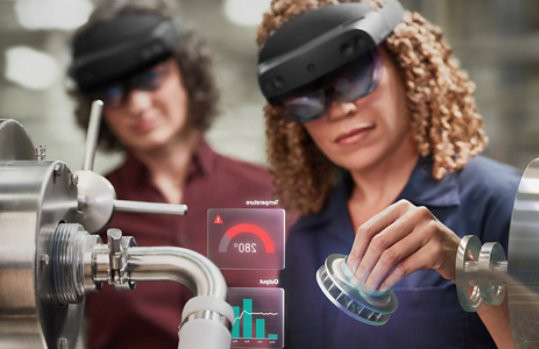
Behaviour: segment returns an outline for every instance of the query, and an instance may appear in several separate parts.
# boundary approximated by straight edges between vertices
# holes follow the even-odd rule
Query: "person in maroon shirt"
[[[220,155],[213,151],[203,136],[216,114],[217,93],[210,67],[210,57],[204,44],[194,32],[178,28],[161,2],[144,3],[107,1],[95,10],[88,23],[77,31],[72,42],[73,61],[68,72],[77,84],[76,90],[71,91],[77,103],[77,122],[84,129],[88,123],[91,100],[100,99],[104,102],[103,118],[98,143],[105,150],[124,149],[127,155],[126,162],[106,176],[115,187],[118,199],[188,204],[187,216],[116,213],[108,226],[120,228],[124,235],[134,236],[138,246],[181,246],[207,255],[206,213],[208,208],[242,208],[250,201],[271,199],[272,186],[270,177],[264,168]],[[139,282],[132,292],[119,292],[109,286],[86,298],[87,336],[88,348],[177,348],[178,328],[184,303],[192,296],[185,286],[167,282]],[[228,271],[224,273],[228,286],[258,286],[260,279],[275,279],[278,271]]]

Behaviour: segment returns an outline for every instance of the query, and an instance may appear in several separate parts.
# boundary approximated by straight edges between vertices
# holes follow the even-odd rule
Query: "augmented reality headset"
[[[404,9],[397,0],[390,0],[380,9],[361,3],[347,3],[325,6],[315,10],[307,12],[285,23],[270,36],[259,53],[258,72],[258,80],[262,93],[270,103],[292,91],[308,84],[322,77],[361,56],[382,42],[402,20]]]
[[[180,37],[179,31],[171,18],[153,14],[142,14],[138,13],[125,15],[111,19],[97,21],[81,31],[74,37],[72,45],[72,55],[73,59],[68,73],[77,83],[80,89],[84,91],[89,91],[103,85],[138,72],[172,55]]]

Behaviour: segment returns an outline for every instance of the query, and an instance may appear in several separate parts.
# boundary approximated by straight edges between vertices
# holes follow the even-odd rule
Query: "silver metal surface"
[[[187,212],[187,205],[181,204],[172,204],[149,202],[132,201],[122,200],[114,200],[113,203],[115,212],[116,211],[139,213],[163,214],[176,215],[185,215]]]
[[[104,228],[113,216],[114,211],[138,213],[184,215],[187,211],[187,205],[121,200],[116,200],[116,194],[113,186],[106,178],[91,171],[82,170],[76,172],[76,176],[78,183],[78,207],[82,214],[82,223],[87,231],[91,233],[97,232]]]
[[[128,279],[128,270],[127,257],[129,249],[136,246],[135,239],[129,236],[122,236],[121,230],[116,228],[109,228],[107,231],[107,237],[109,256],[109,283],[113,284],[117,290],[131,290],[135,288],[135,282]]]
[[[100,231],[109,222],[112,217],[114,209],[113,203],[116,197],[116,194],[113,186],[107,179],[91,171],[82,170],[76,172],[78,195],[78,208],[82,213],[82,224],[88,232],[93,233]]]
[[[97,145],[102,113],[103,107],[103,102],[100,100],[96,100],[92,102],[89,121],[87,132],[86,141],[86,147],[83,165],[83,170],[88,171],[92,171],[93,169],[94,161]]]
[[[29,136],[20,123],[14,120],[8,119],[0,119],[0,161],[15,160],[34,160],[35,156],[34,151],[34,146]]]
[[[51,265],[53,274],[54,290],[54,295],[60,304],[64,305],[81,303],[86,295],[100,289],[101,284],[93,281],[92,254],[94,247],[102,243],[99,236],[95,235],[90,235],[83,229],[82,225],[75,223],[61,223],[57,227],[53,237],[53,247],[51,259]]]
[[[133,247],[128,249],[128,276],[130,281],[172,281],[183,284],[189,288],[195,296],[201,296],[206,295],[215,297],[221,299],[226,299],[227,289],[226,282],[219,269],[204,256],[194,251],[177,247]]]
[[[35,147],[35,160],[41,161],[46,160],[46,145],[40,144]]]
[[[488,242],[482,245],[478,237],[474,235],[467,235],[462,238],[458,248],[455,267],[456,275],[456,289],[460,304],[465,311],[472,312],[477,312],[483,303],[489,305],[500,305],[505,298],[507,282],[506,281],[507,263],[503,247],[497,242]]]
[[[60,221],[77,221],[76,192],[69,169],[62,162],[3,160],[0,163],[0,329],[0,348],[55,348],[59,337],[66,338],[72,349],[79,329],[82,312],[82,305],[60,306],[53,294],[51,260],[53,246],[51,237]]]
[[[391,314],[397,309],[398,303],[393,291],[389,290],[384,292],[365,292],[363,287],[356,283],[346,265],[345,255],[339,254],[332,254],[326,258],[325,264],[320,267],[315,275],[319,286],[328,299],[336,306],[349,316],[364,323],[375,326],[380,326],[385,324],[389,319]]]
[[[480,278],[480,283],[481,295],[487,305],[500,305],[504,299],[506,294],[506,279],[505,275],[507,271],[507,263],[505,253],[503,247],[497,242],[488,242],[483,244],[480,251],[478,260],[479,270],[482,271],[482,278]],[[499,273],[501,277],[497,277]]]
[[[462,238],[457,251],[455,272],[456,274],[456,286],[458,298],[461,305],[464,310],[470,312],[476,312],[481,306],[483,301],[479,284],[475,279],[471,274],[477,275],[479,265],[468,262],[478,260],[481,247],[481,242],[477,236],[473,235],[467,235]]]
[[[508,266],[508,274],[510,278],[508,284],[508,296],[511,326],[516,347],[526,348],[537,347],[539,343],[539,159],[535,159],[529,165],[524,172],[520,183],[514,205],[509,237]]]

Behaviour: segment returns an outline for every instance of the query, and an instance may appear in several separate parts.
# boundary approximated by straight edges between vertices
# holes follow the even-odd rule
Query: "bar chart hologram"
[[[279,288],[229,288],[229,302],[232,306],[235,316],[235,321],[231,332],[232,340],[232,348],[283,348],[283,331],[284,291]]]

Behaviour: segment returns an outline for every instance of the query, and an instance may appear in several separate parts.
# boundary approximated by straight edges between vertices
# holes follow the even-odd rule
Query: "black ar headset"
[[[360,56],[383,41],[402,20],[404,9],[397,0],[389,0],[381,9],[362,3],[346,3],[325,6],[318,9],[301,14],[293,20],[285,23],[270,36],[259,53],[258,72],[258,81],[263,94],[270,102],[333,71]]]
[[[87,91],[137,72],[151,66],[172,55],[180,37],[180,34],[172,18],[155,14],[139,13],[125,15],[111,19],[100,20],[83,29],[75,35],[72,45],[72,52],[73,60],[69,69],[69,74],[77,83],[81,90]]]

